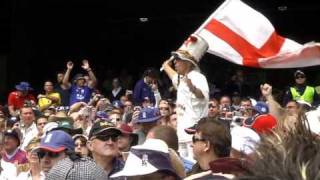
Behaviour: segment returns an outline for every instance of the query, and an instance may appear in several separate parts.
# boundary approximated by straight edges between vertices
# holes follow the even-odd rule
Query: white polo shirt
[[[178,75],[175,75],[172,79],[172,83],[177,89],[177,131],[179,142],[191,142],[192,136],[185,133],[184,129],[192,126],[199,121],[202,117],[206,117],[208,113],[209,91],[208,83],[206,77],[198,71],[193,70],[187,74],[187,78],[191,80],[192,84],[201,91],[205,98],[201,99],[197,98],[190,90],[185,81],[186,78],[180,76],[180,81],[178,86]]]

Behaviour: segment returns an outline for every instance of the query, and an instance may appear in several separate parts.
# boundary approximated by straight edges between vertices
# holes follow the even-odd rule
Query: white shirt
[[[199,72],[193,70],[187,74],[187,78],[190,79],[193,85],[202,92],[204,98],[202,99],[197,98],[190,90],[185,81],[187,79],[184,77],[180,77],[180,81],[178,86],[178,75],[175,75],[172,80],[173,85],[177,88],[177,134],[180,142],[191,142],[192,136],[185,133],[184,129],[192,126],[198,122],[202,117],[206,117],[208,113],[209,91],[208,83],[205,76]]]
[[[38,130],[35,123],[31,123],[33,124],[27,128],[23,128],[23,127],[20,128],[22,133],[23,137],[21,141],[21,146],[19,147],[23,150],[25,150],[25,148],[29,143],[32,139],[38,135]]]
[[[15,164],[8,162],[7,162],[2,159],[1,160],[1,168],[3,169],[2,173],[1,171],[0,180],[9,180],[16,179],[17,174],[17,170]]]
[[[32,180],[32,176],[30,170],[26,172],[23,172],[19,173],[19,174],[16,179],[17,180]],[[41,171],[40,174],[40,179],[43,180],[45,179],[45,175],[43,171]]]
[[[115,98],[121,90],[123,88],[119,87],[117,88],[112,90],[112,93]]]

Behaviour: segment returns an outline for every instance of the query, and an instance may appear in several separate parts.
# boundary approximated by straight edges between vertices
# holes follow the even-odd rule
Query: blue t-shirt
[[[155,99],[154,94],[150,86],[145,83],[143,79],[141,79],[136,83],[133,94],[134,102],[137,105],[141,105],[144,100],[145,97],[148,97],[151,102],[152,103],[154,104],[155,103]]]
[[[93,89],[92,89],[87,86],[80,87],[76,85],[72,85],[71,87],[70,98],[70,106],[77,102],[83,102],[88,103],[90,100],[91,95],[93,91]]]

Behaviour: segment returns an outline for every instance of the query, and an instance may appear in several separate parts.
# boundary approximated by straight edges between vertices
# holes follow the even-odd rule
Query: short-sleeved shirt
[[[38,105],[40,109],[43,107],[50,106],[52,105],[57,106],[61,104],[61,100],[60,95],[58,92],[53,92],[51,93],[50,93],[46,96],[57,98],[58,100],[58,102],[57,103],[53,103],[52,100],[51,100],[47,98],[40,98],[38,101]]]
[[[21,150],[22,149],[17,149],[14,155],[10,158],[4,153],[2,155],[2,160],[6,162],[13,163],[15,163],[17,160],[18,164],[24,164],[28,162],[27,158],[26,157],[26,152]]]
[[[91,95],[93,91],[93,89],[86,86],[80,87],[76,85],[72,85],[70,91],[70,106],[74,104],[75,103],[80,102],[84,102],[88,103],[90,100]]]
[[[206,77],[198,71],[193,70],[186,75],[188,79],[190,79],[193,85],[202,92],[204,98],[202,99],[197,98],[190,90],[185,81],[185,77],[180,77],[179,84],[178,83],[178,77],[177,73],[172,80],[174,86],[177,87],[177,102],[176,100],[177,106],[177,134],[180,142],[188,142],[192,140],[192,136],[187,134],[184,129],[192,126],[198,122],[202,117],[206,117],[208,113],[209,91],[208,83]]]
[[[29,94],[23,97],[19,96],[18,95],[18,91],[13,91],[15,92],[11,92],[8,97],[8,106],[13,106],[15,111],[16,110],[19,109],[23,107],[25,101],[29,101],[32,100],[36,102],[35,97],[31,94]]]

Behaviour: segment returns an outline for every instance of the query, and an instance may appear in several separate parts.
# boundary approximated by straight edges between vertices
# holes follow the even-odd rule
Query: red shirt
[[[13,106],[15,110],[20,108],[23,107],[25,100],[29,100],[29,101],[31,100],[36,101],[34,96],[31,94],[29,94],[23,97],[18,96],[18,92],[16,91],[9,93],[8,102],[8,106]]]

